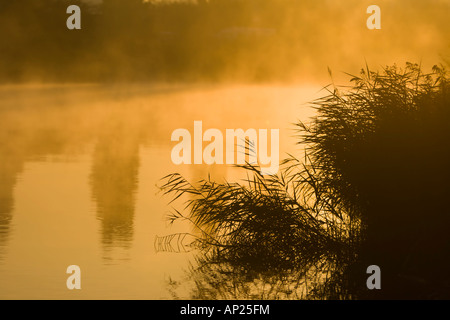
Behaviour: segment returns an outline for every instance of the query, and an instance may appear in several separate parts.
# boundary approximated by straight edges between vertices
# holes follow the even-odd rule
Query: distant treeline
[[[408,54],[420,55],[422,53],[449,54],[444,39],[449,36],[448,14],[449,2],[434,0],[423,3],[400,0],[392,4],[385,0],[378,1],[382,8],[382,30],[370,31],[365,27],[366,9],[372,2],[351,0],[345,2],[320,0],[202,0],[192,2],[144,2],[140,0],[106,0],[95,6],[80,0],[13,0],[0,2],[0,82],[38,81],[124,81],[163,80],[169,81],[206,80],[244,80],[248,81],[291,80],[322,71],[328,65],[337,65],[341,70],[354,62],[358,67],[363,59],[369,57],[397,57],[412,58]],[[66,9],[71,3],[81,7],[81,30],[67,30],[66,25]]]

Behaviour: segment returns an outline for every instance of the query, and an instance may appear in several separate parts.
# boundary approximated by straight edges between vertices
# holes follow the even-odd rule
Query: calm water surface
[[[190,287],[181,280],[191,262],[195,264],[192,253],[155,252],[154,237],[180,232],[189,232],[190,226],[179,223],[169,226],[166,219],[170,199],[161,196],[156,185],[161,177],[176,171],[195,181],[210,175],[218,181],[239,179],[242,172],[225,165],[174,165],[170,158],[171,149],[176,143],[170,140],[172,131],[178,128],[187,128],[192,134],[194,120],[203,120],[203,129],[218,128],[224,133],[226,128],[280,129],[280,159],[288,152],[301,153],[295,143],[293,123],[299,119],[307,120],[314,112],[304,104],[318,96],[320,87],[315,85],[293,86],[163,86],[145,85],[123,86],[77,85],[47,86],[5,86],[0,88],[0,299],[154,299],[189,298]],[[68,290],[66,286],[66,267],[73,264],[81,267],[82,290]],[[171,288],[174,281],[178,281],[176,295]]]

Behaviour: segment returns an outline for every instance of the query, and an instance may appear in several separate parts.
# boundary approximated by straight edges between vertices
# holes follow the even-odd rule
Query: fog
[[[332,82],[342,84],[368,64],[371,70],[394,64],[402,65],[407,61],[420,63],[425,71],[437,63],[450,63],[449,26],[450,0],[376,0],[381,10],[381,30],[370,30],[366,27],[368,0],[199,0],[195,1],[87,0],[12,0],[0,2],[0,211],[0,298],[153,298],[190,297],[191,286],[182,294],[167,291],[175,284],[180,286],[191,255],[156,255],[154,237],[193,231],[185,225],[167,226],[166,220],[172,204],[158,193],[157,185],[163,176],[176,172],[193,181],[210,178],[217,183],[245,178],[247,173],[226,165],[175,165],[171,158],[173,131],[182,127],[193,133],[194,121],[203,121],[204,130],[214,127],[224,133],[228,129],[280,129],[279,154],[281,160],[289,153],[302,158],[304,154],[293,124],[311,119],[315,112],[307,103],[324,95],[321,88]],[[65,267],[77,262],[87,273],[81,294],[77,296],[65,288]],[[81,30],[68,30],[66,7],[74,4],[81,8]]]
[[[373,1],[287,0],[208,0],[173,2],[168,1],[144,2],[137,0],[106,0],[100,3],[60,0],[43,1],[31,0],[2,2],[0,10],[2,40],[0,54],[0,81],[5,82],[115,82],[119,81],[184,82],[288,82],[328,80],[327,66],[338,74],[345,72],[356,73],[366,62],[373,68],[408,61],[430,65],[449,58],[450,49],[448,44],[450,1],[441,0],[421,1],[392,1],[380,0],[376,3],[381,9],[381,30],[369,30],[366,26],[367,15],[366,10]],[[71,4],[78,4],[81,9],[81,30],[67,30],[66,25],[66,8]]]

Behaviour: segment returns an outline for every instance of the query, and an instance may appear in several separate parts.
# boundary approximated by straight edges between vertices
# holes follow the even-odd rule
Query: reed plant
[[[448,231],[450,216],[447,203],[449,190],[446,184],[450,177],[450,111],[449,84],[445,66],[435,66],[430,73],[423,73],[419,65],[408,63],[405,68],[387,67],[378,73],[366,67],[358,76],[351,76],[349,87],[328,86],[326,96],[311,103],[317,110],[316,116],[308,123],[297,123],[299,142],[305,146],[305,156],[300,159],[290,155],[281,164],[280,174],[263,177],[257,166],[248,164],[241,166],[249,174],[243,183],[216,183],[209,178],[192,184],[176,172],[163,178],[162,191],[176,199],[189,195],[183,211],[175,210],[170,217],[172,222],[178,219],[188,219],[195,227],[203,254],[199,269],[215,264],[233,268],[234,273],[255,274],[296,274],[297,284],[309,284],[301,296],[305,298],[424,298],[445,296],[450,282],[444,271],[449,268],[450,237]],[[383,289],[376,291],[366,289],[366,267],[372,264],[379,265],[383,273]]]

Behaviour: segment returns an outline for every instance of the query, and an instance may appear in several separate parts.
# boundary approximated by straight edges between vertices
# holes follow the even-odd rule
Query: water
[[[226,165],[173,165],[170,155],[172,147],[177,143],[170,141],[172,130],[184,127],[192,132],[195,119],[203,121],[203,129],[216,128],[224,132],[226,128],[280,129],[280,159],[288,152],[301,153],[295,143],[293,123],[299,119],[307,120],[314,112],[303,104],[317,97],[320,87],[313,85],[291,86],[258,86],[94,85],[32,85],[26,86],[5,86],[0,89],[0,299],[152,299],[191,298],[189,284],[179,283],[193,259],[194,252],[184,253],[155,252],[154,237],[191,230],[188,225],[181,223],[169,226],[166,217],[171,207],[168,203],[170,199],[162,197],[156,185],[161,177],[177,171],[190,179],[196,180],[207,177],[208,173],[217,181],[239,179],[241,172]],[[73,263],[81,268],[81,290],[68,290],[66,286],[66,268]],[[178,280],[177,293],[173,292],[173,282]]]

